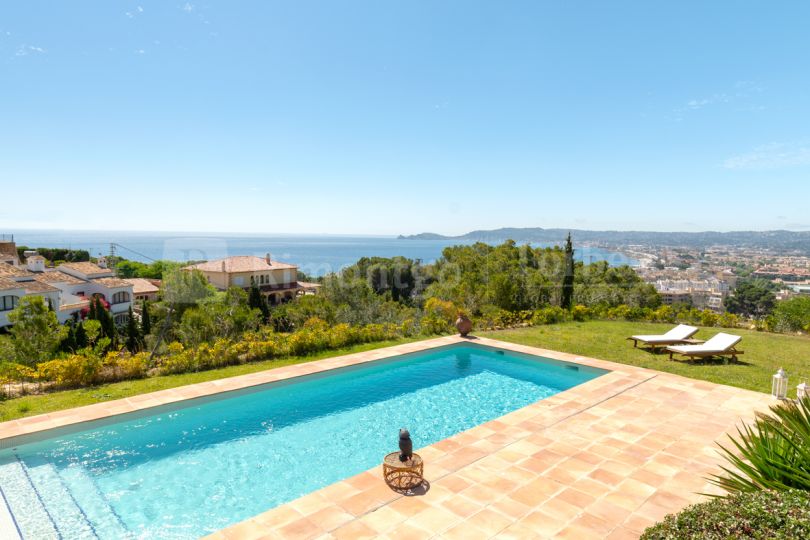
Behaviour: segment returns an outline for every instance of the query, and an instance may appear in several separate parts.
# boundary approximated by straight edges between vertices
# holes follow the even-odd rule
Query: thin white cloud
[[[677,111],[681,112],[689,110],[697,110],[711,105],[723,103],[728,103],[731,99],[730,95],[723,93],[719,93],[711,96],[698,99],[693,99],[689,101]]]
[[[189,13],[195,10],[194,5],[188,2],[186,2],[182,8],[182,10]]]
[[[34,54],[42,54],[47,53],[45,49],[37,46],[25,45],[20,45],[15,52],[15,56],[26,56]]]
[[[723,168],[737,170],[761,170],[810,165],[810,140],[789,143],[775,142],[760,146],[749,152],[730,157],[723,162]]]
[[[763,92],[763,87],[757,83],[750,81],[736,81],[728,91],[724,92],[719,92],[708,95],[690,99],[680,106],[673,109],[674,116],[675,121],[682,121],[685,114],[715,106],[725,105],[734,103],[738,107],[743,107],[743,110],[762,110],[764,107],[754,104],[747,103],[754,95]]]

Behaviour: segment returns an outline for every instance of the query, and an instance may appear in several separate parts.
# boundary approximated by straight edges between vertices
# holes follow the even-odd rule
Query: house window
[[[0,298],[0,311],[9,311],[14,309],[18,306],[19,299],[17,296],[7,295]]]
[[[241,277],[235,277],[234,280],[234,284],[237,286],[243,286],[244,282],[244,278],[240,276]]]
[[[115,316],[114,321],[116,325],[121,326],[125,325],[128,321],[129,318],[127,313],[123,313],[125,314],[120,314]]]
[[[130,296],[128,292],[123,291],[113,294],[112,301],[113,304],[117,304],[126,302],[130,301]]]

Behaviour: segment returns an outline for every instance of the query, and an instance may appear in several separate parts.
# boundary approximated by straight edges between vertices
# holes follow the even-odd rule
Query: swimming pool
[[[604,374],[604,370],[471,344],[456,344],[152,409],[97,423],[82,424],[73,433],[62,433],[0,451],[0,505],[7,504],[23,538],[194,538],[210,533],[379,464],[386,453],[396,450],[398,429],[407,426],[418,449]]]

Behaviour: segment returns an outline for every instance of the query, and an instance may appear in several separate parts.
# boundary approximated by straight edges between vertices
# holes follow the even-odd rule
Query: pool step
[[[80,540],[97,540],[98,537],[84,512],[77,504],[72,494],[63,482],[56,468],[49,462],[40,458],[27,458],[23,465],[27,470],[32,483],[37,486],[40,497],[52,518],[59,533],[65,538]]]
[[[71,466],[58,472],[62,481],[72,495],[75,502],[82,510],[88,520],[92,523],[95,535],[102,540],[121,540],[135,537],[132,533],[127,531],[119,516],[112,507],[91,476],[81,466]]]
[[[43,504],[37,491],[32,484],[20,462],[16,460],[0,464],[0,485],[12,516],[17,525],[21,536],[25,539],[57,540],[61,538],[51,517]]]
[[[0,540],[21,540],[20,532],[9,507],[2,487],[0,487]]]

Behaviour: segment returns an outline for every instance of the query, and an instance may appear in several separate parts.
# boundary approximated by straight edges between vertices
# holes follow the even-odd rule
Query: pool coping
[[[682,380],[702,389],[722,386],[642,368],[566,353],[479,337],[446,336],[438,338],[281,367],[239,376],[194,384],[0,423],[0,449],[15,446],[14,442],[48,430],[73,426],[171,404],[327,371],[460,343],[472,343],[603,369],[609,372],[596,378],[428,446],[418,450],[428,463],[426,475],[433,482],[451,479],[465,468],[509,447],[528,446],[526,440],[533,433],[551,428],[647,382],[663,377],[677,385]],[[336,537],[337,532],[355,524],[359,526],[373,513],[404,498],[405,502],[416,499],[392,492],[381,482],[378,466],[320,489],[212,534],[209,538],[295,538]],[[321,511],[332,509],[333,528],[324,524],[309,534],[299,528],[314,525],[306,512],[314,505]],[[342,495],[357,498],[350,508],[327,503]],[[765,395],[730,387],[724,387],[732,394]]]

